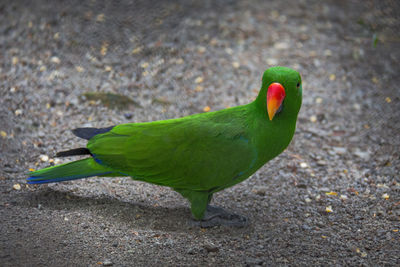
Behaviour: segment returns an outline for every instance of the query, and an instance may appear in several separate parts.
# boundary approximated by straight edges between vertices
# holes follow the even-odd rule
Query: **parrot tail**
[[[113,171],[110,169],[97,163],[93,157],[84,159],[46,168],[40,170],[34,171],[29,173],[30,177],[26,179],[28,184],[36,184],[58,182],[78,179],[85,178],[93,176],[113,176]]]

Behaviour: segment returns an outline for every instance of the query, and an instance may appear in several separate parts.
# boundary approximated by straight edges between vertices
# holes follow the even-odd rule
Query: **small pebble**
[[[141,52],[142,51],[142,47],[138,47],[132,50],[132,54],[137,54]]]
[[[80,66],[76,66],[75,68],[77,72],[83,72],[85,69],[84,68]]]
[[[332,206],[327,206],[325,210],[328,214],[329,213],[333,212]]]
[[[265,196],[267,191],[268,191],[268,187],[264,186],[259,186],[255,187],[252,191],[256,194],[260,196]]]
[[[19,184],[14,184],[13,187],[14,190],[21,190],[21,185]]]
[[[267,64],[271,66],[273,66],[278,64],[278,60],[274,58],[268,58],[266,61]]]
[[[59,58],[55,56],[51,57],[50,61],[53,63],[58,64],[61,62]]]
[[[308,166],[309,165],[305,162],[301,162],[300,165],[301,168],[307,168]]]
[[[205,106],[203,109],[204,112],[208,112],[212,109],[208,106]]]
[[[347,149],[344,147],[332,147],[332,152],[333,150],[334,154],[337,154],[342,155],[347,153]]]
[[[219,248],[213,244],[211,243],[207,243],[209,244],[205,244],[204,247],[207,251],[208,252],[218,252],[219,250]]]
[[[382,193],[382,198],[386,200],[390,198],[389,194],[385,193],[383,195]]]
[[[324,52],[324,55],[327,56],[332,56],[332,51],[328,49],[327,48]]]
[[[12,64],[14,65],[18,64],[19,61],[18,57],[12,57]]]
[[[218,43],[217,39],[213,38],[210,40],[210,45],[214,46],[218,44]]]
[[[331,192],[326,192],[325,195],[330,196],[336,196],[339,194],[337,192],[329,191]]]
[[[103,22],[105,19],[105,15],[102,13],[97,15],[96,20],[98,22]]]
[[[104,260],[103,262],[103,266],[111,266],[114,264],[109,260]]]
[[[200,92],[204,90],[204,87],[200,85],[197,85],[195,89],[196,92]]]
[[[357,149],[352,153],[356,156],[360,158],[365,160],[369,160],[370,158],[370,152],[368,151],[364,151]]]
[[[204,53],[206,50],[206,48],[202,46],[199,46],[201,47],[197,47],[199,48],[197,49],[200,54]]]
[[[317,68],[321,66],[321,64],[320,60],[316,59],[314,59],[313,62],[314,66],[317,67]]]
[[[195,83],[200,84],[198,83],[202,83],[204,79],[202,79],[204,78],[200,76],[195,79]]]
[[[240,63],[238,62],[234,62],[233,61],[232,66],[236,69],[240,67]]]
[[[389,188],[386,184],[382,183],[378,183],[377,185],[376,183],[377,188]]]
[[[225,51],[227,54],[232,55],[233,54],[233,50],[230,48],[226,48]]]
[[[317,122],[317,116],[313,115],[310,117],[310,121],[314,123]]]
[[[46,155],[40,155],[40,160],[44,162],[47,162],[49,159],[50,158]]]
[[[354,109],[357,110],[361,110],[361,105],[358,103],[354,103],[353,106]]]
[[[195,254],[195,250],[193,248],[189,248],[187,251],[187,254],[191,255]]]
[[[126,119],[131,119],[133,116],[133,114],[131,113],[125,113],[124,116]]]
[[[100,52],[101,55],[104,56],[107,54],[108,47],[108,43],[104,42],[101,47]]]
[[[279,50],[285,50],[289,48],[289,44],[286,42],[279,42],[274,44],[274,48],[275,48]]]

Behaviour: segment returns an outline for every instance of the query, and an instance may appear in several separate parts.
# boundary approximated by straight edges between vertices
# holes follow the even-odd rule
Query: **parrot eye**
[[[297,88],[301,87],[300,86],[300,82],[297,83]]]

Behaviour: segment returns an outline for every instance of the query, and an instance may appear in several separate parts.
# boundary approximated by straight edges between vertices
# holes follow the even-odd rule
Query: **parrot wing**
[[[228,123],[197,119],[185,120],[178,119],[160,122],[127,124],[117,126],[107,133],[97,135],[89,141],[88,147],[97,162],[125,175],[131,176],[135,179],[178,189],[186,189],[198,191],[212,190],[223,187],[227,184],[232,184],[233,180],[245,175],[253,166],[257,158],[257,152],[246,133],[242,124],[228,122]]]

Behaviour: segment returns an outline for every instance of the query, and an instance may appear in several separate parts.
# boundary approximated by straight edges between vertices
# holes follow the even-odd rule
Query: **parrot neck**
[[[259,168],[267,162],[284,151],[290,143],[294,134],[296,126],[297,114],[286,113],[277,114],[271,122],[268,117],[265,106],[260,105],[256,98],[256,100],[250,104],[254,110],[253,114],[257,114],[253,121],[253,131],[256,137],[254,140],[258,151],[259,158],[256,167]]]

